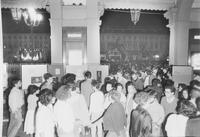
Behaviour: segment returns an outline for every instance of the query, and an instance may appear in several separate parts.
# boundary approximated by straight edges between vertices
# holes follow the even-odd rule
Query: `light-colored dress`
[[[27,101],[28,99],[28,109],[26,115],[24,126],[24,132],[27,134],[31,134],[35,133],[35,113],[37,105],[38,97],[35,96],[37,95],[29,95]]]

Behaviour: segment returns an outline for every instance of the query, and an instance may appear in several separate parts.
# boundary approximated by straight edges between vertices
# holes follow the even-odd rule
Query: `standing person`
[[[29,94],[27,99],[28,105],[28,109],[26,115],[24,126],[24,132],[30,136],[31,137],[33,137],[33,135],[35,132],[35,117],[37,104],[38,98],[36,95],[39,91],[39,88],[35,85],[29,85],[28,89],[26,90],[28,90],[28,94]]]
[[[156,97],[158,93],[158,92],[154,90],[150,90],[148,94],[148,102],[149,104],[147,108],[146,106],[146,109],[149,113],[152,119],[152,135],[150,136],[155,137],[159,137],[161,132],[161,127],[164,120],[165,116],[164,110],[162,105],[160,105]]]
[[[163,106],[165,112],[165,116],[166,116],[171,113],[175,113],[176,112],[176,108],[178,99],[175,97],[175,93],[176,89],[175,90],[174,86],[166,86],[165,89],[164,94],[165,92],[165,97],[163,97],[161,101],[161,105]]]
[[[115,89],[118,90],[116,91],[120,93],[120,102],[124,107],[125,109],[126,103],[126,97],[123,91],[124,88],[122,84],[120,83],[116,83],[115,85]]]
[[[130,119],[130,116],[131,112],[135,107],[133,106],[137,106],[133,99],[135,94],[137,93],[137,91],[134,87],[133,83],[130,81],[126,83],[126,97],[127,97],[125,110],[127,117],[127,121],[131,120]]]
[[[35,137],[54,137],[55,132],[54,127],[55,129],[55,122],[54,124],[55,118],[53,112],[53,108],[52,104],[55,102],[54,99],[52,90],[46,88],[46,89],[41,90],[41,91],[38,96],[39,96],[39,102],[38,107],[39,105],[36,115],[36,130]]]
[[[21,126],[23,121],[22,114],[22,107],[24,104],[24,92],[20,89],[22,85],[22,83],[20,79],[18,78],[13,78],[12,81],[12,85],[13,87],[10,92],[8,100],[10,113],[10,120],[8,130],[7,136],[10,137],[14,137],[18,134],[17,133]]]
[[[104,96],[103,94],[99,89],[100,84],[96,80],[92,80],[92,86],[94,91],[91,95],[90,100],[91,101],[90,104],[89,110],[92,123],[93,122],[94,122],[91,127],[91,131],[92,137],[96,137],[96,132],[98,136],[98,137],[102,137],[103,136],[102,127],[102,119],[97,119],[99,118],[100,118],[104,111]],[[96,120],[97,120],[99,120],[97,122]]]
[[[52,90],[53,88],[53,77],[54,79],[53,75],[49,73],[45,73],[43,76],[43,77],[45,81],[40,85],[40,89],[42,90],[46,88]]]
[[[91,80],[92,76],[92,75],[90,71],[86,71],[84,75],[85,79],[85,81],[81,83],[81,93],[85,98],[88,108],[89,108],[90,100],[90,96],[93,92],[92,85],[91,84],[92,78]]]
[[[70,87],[70,91],[69,89],[68,92],[70,96],[67,100],[67,101],[71,108],[72,108],[75,119],[74,133],[75,137],[79,137],[80,135],[80,130],[78,129],[82,129],[81,132],[83,131],[84,132],[83,128],[90,125],[90,117],[88,108],[84,97],[80,92],[78,88],[75,84],[76,83],[67,83],[69,84],[65,84]]]
[[[193,105],[197,106],[196,105],[196,98],[200,97],[200,82],[199,81],[195,81],[194,79],[193,83],[191,82],[190,86],[191,84],[191,97],[190,102],[194,104]]]
[[[54,106],[54,112],[56,120],[57,130],[58,137],[73,137],[75,136],[74,132],[75,120],[75,114],[74,116],[73,110],[70,104],[69,99],[71,97],[71,93],[72,87],[69,85],[63,85],[57,90],[56,95],[57,101]]]
[[[106,137],[125,137],[126,133],[125,134],[125,129],[127,125],[126,117],[124,109],[122,105],[119,101],[120,101],[120,95],[119,93],[115,91],[111,91],[112,104],[107,108],[103,117],[104,129],[108,131],[108,135],[107,133]]]
[[[196,109],[194,105],[190,102],[187,100],[181,100],[178,102],[177,109],[177,114],[172,114],[168,116],[170,117],[168,117],[166,122],[165,129],[167,133],[168,137],[185,137],[186,129],[187,122],[190,117],[194,117],[196,114]]]
[[[199,127],[200,125],[200,112],[199,114],[200,110],[200,98],[199,96],[196,100],[197,110],[197,115],[195,117],[191,118],[187,121],[186,132],[186,137],[199,137],[200,133]]]
[[[134,85],[137,90],[139,91],[143,90],[144,86],[144,84],[141,79],[138,78],[142,75],[141,74],[140,72],[135,72],[137,73],[133,72],[131,75],[131,78]]]
[[[113,85],[109,80],[107,83],[106,81],[105,87],[106,91],[104,105],[104,109],[106,109],[112,102],[111,96],[111,92],[113,89]]]
[[[127,81],[123,76],[123,71],[122,70],[118,70],[117,75],[116,73],[116,78],[117,82],[122,84],[124,88],[126,85]],[[125,88],[123,91],[124,95],[126,92]]]
[[[146,109],[149,105],[148,98],[148,94],[145,92],[140,92],[136,94],[135,102],[136,101],[138,105],[131,113],[130,119],[129,136],[132,137],[150,137],[152,133],[152,119],[150,115]]]

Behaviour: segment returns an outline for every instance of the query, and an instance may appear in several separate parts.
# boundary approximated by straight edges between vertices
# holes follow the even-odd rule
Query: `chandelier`
[[[12,16],[15,21],[18,22],[23,18],[23,19],[26,24],[26,25],[34,27],[39,25],[41,20],[43,19],[41,18],[43,18],[41,14],[37,13],[35,9],[34,8],[22,9],[15,8],[11,9]]]
[[[139,20],[140,16],[140,12],[141,14],[140,10],[135,9],[131,9],[130,12],[131,16],[131,20],[134,24],[135,26]]]

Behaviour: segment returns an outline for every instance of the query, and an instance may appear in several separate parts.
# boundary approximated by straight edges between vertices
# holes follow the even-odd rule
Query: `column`
[[[62,48],[62,7],[61,0],[51,0],[50,3],[50,19],[51,35],[51,64],[61,64],[63,63]]]
[[[101,25],[100,16],[104,15],[103,14],[104,8],[102,4],[103,3],[98,2],[98,0],[87,0],[87,64],[100,64],[100,23]]]
[[[177,7],[175,8],[170,9],[165,15],[165,17],[169,19],[169,23],[168,27],[170,28],[170,37],[169,56],[170,62],[168,62],[172,65],[188,65],[188,43],[189,33],[190,17],[190,13],[192,5],[194,0],[178,0],[177,3]]]
[[[2,14],[0,9],[0,69],[1,67],[0,72],[0,135],[2,135],[3,118],[3,68],[2,70],[3,66],[3,37],[2,32],[3,34],[2,29]],[[1,0],[0,2],[0,8],[1,6]]]

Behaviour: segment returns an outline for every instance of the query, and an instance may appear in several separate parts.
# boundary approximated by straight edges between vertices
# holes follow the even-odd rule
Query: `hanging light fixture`
[[[39,25],[42,19],[43,18],[41,14],[37,13],[35,9],[34,8],[22,9],[15,8],[11,9],[12,16],[14,20],[19,21],[23,18],[25,23],[26,23],[26,25],[34,27]]]
[[[131,16],[131,20],[134,24],[135,26],[139,20],[140,16],[140,12],[141,14],[140,10],[135,9],[131,9],[130,12]]]
[[[12,8],[11,11],[13,19],[18,22],[19,21],[21,20],[22,16],[22,10],[17,8]]]
[[[38,26],[39,25],[41,20],[42,20],[42,15],[36,12],[36,10],[32,8],[28,8],[30,9],[24,11],[23,13],[24,23],[25,21],[26,25],[31,26]]]

